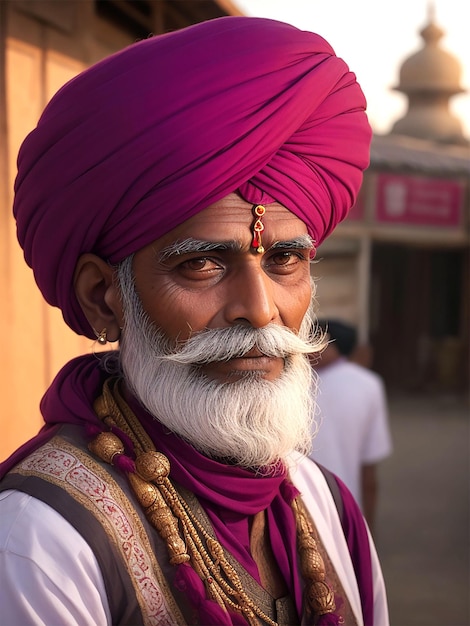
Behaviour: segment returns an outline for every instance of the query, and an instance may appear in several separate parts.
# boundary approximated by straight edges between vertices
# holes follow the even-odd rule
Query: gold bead
[[[137,473],[145,480],[152,481],[158,484],[162,483],[164,479],[167,478],[170,471],[170,464],[168,459],[161,453],[154,451],[147,451],[138,456],[135,463]]]
[[[124,446],[118,436],[111,432],[103,432],[98,434],[94,440],[90,442],[88,446],[91,452],[106,462],[112,464],[116,454],[124,454]]]
[[[109,412],[107,404],[105,399],[103,396],[99,396],[94,402],[94,409],[98,417],[102,419],[108,416]]]
[[[321,615],[333,612],[335,609],[334,595],[328,585],[324,582],[317,581],[308,585],[307,588],[307,596],[309,604],[314,610],[317,613]]]
[[[137,475],[133,473],[128,474],[129,481],[131,484],[141,505],[146,509],[152,506],[155,502],[158,496],[157,488],[150,483],[144,480]]]

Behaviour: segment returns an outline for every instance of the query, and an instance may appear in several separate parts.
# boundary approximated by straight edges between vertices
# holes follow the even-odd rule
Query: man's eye
[[[298,263],[302,258],[301,254],[290,251],[283,251],[274,253],[269,261],[274,264],[279,266],[283,266],[292,265]]]
[[[185,268],[196,271],[205,269],[207,264],[210,262],[207,258],[198,258],[196,259],[192,259],[184,262],[182,265]]]
[[[198,258],[189,259],[183,262],[179,266],[180,270],[184,273],[208,273],[220,270],[221,266],[214,260],[206,257],[196,257]]]

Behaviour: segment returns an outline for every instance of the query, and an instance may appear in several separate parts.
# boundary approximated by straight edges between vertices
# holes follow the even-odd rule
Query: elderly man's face
[[[285,208],[277,203],[266,205],[262,242],[265,252],[260,255],[252,245],[254,221],[250,205],[236,195],[232,194],[210,206],[164,236],[135,254],[133,265],[137,292],[150,319],[169,339],[183,342],[197,331],[243,324],[258,328],[274,323],[298,331],[309,304],[311,295],[309,265],[311,246],[305,224]],[[264,356],[252,349],[245,357],[205,365],[203,370],[207,377],[222,381],[242,376],[253,371],[268,380],[275,380],[283,370],[283,359]]]

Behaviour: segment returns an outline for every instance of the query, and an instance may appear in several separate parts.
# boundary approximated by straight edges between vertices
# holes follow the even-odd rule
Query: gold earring
[[[105,328],[99,333],[95,332],[97,338],[97,342],[101,345],[106,345],[108,341],[107,334],[107,329]]]

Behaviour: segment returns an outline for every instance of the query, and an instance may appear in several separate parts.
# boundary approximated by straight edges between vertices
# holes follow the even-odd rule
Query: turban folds
[[[322,37],[278,21],[248,17],[220,18],[138,42],[88,68],[61,88],[48,104],[35,129],[26,138],[19,152],[14,205],[19,241],[46,301],[62,310],[65,321],[76,332],[94,337],[72,289],[74,271],[79,255],[89,251],[115,264],[148,244],[219,199],[237,190],[249,203],[278,201],[304,221],[318,246],[353,206],[368,161],[371,132],[365,112],[365,99],[355,77]]]

